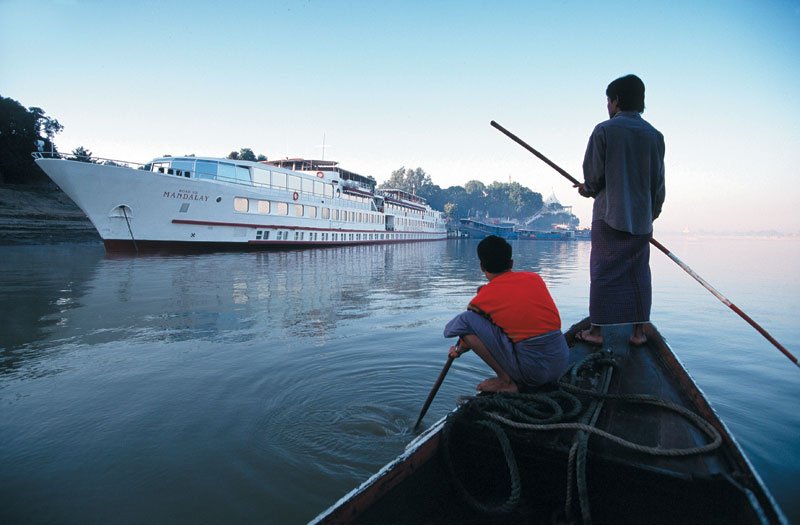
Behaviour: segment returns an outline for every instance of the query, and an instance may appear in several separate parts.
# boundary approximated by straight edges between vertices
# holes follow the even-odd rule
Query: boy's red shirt
[[[508,271],[499,275],[480,288],[476,296],[470,301],[468,309],[485,316],[502,329],[514,343],[553,331],[561,329],[561,321],[559,312],[542,278],[534,272],[518,272]]]

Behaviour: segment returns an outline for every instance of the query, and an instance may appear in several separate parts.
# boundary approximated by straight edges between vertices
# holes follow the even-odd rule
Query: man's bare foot
[[[584,342],[591,345],[598,345],[602,346],[603,342],[603,337],[598,333],[596,333],[591,329],[579,331],[574,335],[574,339],[580,342]]]
[[[501,379],[498,377],[493,377],[483,381],[477,385],[477,390],[484,392],[518,392],[519,390],[518,386],[511,380],[506,381]]]
[[[644,333],[638,334],[634,333],[629,339],[629,343],[634,346],[640,346],[644,345],[647,341],[647,337]]]

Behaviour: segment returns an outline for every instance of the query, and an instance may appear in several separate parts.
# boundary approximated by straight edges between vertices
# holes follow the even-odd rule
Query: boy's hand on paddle
[[[456,358],[460,357],[462,353],[466,350],[461,349],[461,347],[454,345],[455,346],[451,346],[449,350],[448,357],[452,358]]]

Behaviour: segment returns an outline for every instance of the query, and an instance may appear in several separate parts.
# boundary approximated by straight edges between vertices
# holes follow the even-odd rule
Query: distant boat
[[[555,240],[566,241],[590,238],[590,229],[575,229],[560,225],[553,225],[553,229],[545,230],[537,230],[520,228],[516,223],[499,221],[495,222],[488,220],[480,220],[473,218],[462,218],[458,227],[460,232],[466,236],[473,238],[483,238],[490,235],[498,236],[508,240]]]
[[[608,329],[603,350],[574,340],[574,332],[589,325],[587,319],[567,332],[567,340],[575,344],[570,353],[574,367],[558,384],[530,393],[529,397],[496,395],[473,397],[412,441],[403,453],[310,522],[315,525],[347,523],[364,524],[407,523],[543,524],[570,523],[681,525],[731,524],[786,525],[788,521],[723,422],[658,332],[649,326],[647,346],[631,349],[624,326]]]
[[[423,198],[398,189],[375,189],[375,180],[340,168],[336,161],[289,159],[271,162],[258,162],[206,157],[159,157],[144,165],[97,159],[66,159],[34,152],[35,162],[84,212],[96,228],[108,251],[211,249],[254,249],[395,243],[442,240],[447,238],[446,222],[441,211],[432,209]]]
[[[506,222],[492,222],[469,218],[460,218],[459,230],[468,236],[474,238],[482,238],[491,235],[498,236],[507,239],[515,239],[516,235],[515,224]]]
[[[579,220],[572,212],[572,206],[562,206],[554,194],[546,200],[538,211],[526,219],[520,221],[515,219],[504,220],[487,218],[483,219],[469,217],[460,219],[458,228],[462,234],[475,238],[482,238],[492,234],[510,240],[565,240],[586,239],[590,238],[590,230],[578,228]]]

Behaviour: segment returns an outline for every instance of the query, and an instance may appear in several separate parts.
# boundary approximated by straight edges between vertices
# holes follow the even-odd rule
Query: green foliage
[[[226,157],[229,159],[235,160],[254,161],[252,162],[261,161],[266,161],[267,157],[262,154],[256,155],[251,148],[244,147],[238,151],[233,151]]]
[[[33,107],[27,109],[16,100],[0,96],[0,181],[17,184],[35,182],[46,180],[45,176],[34,162],[31,153],[38,149],[38,141],[42,141],[42,151],[56,151],[51,139],[64,128],[57,120],[47,116],[41,108]]]
[[[247,161],[255,161],[257,160],[256,156],[253,151],[249,148],[241,148],[239,154],[239,159]]]
[[[93,155],[91,151],[82,146],[80,146],[72,151],[72,156],[71,160],[74,160],[82,162],[92,163],[95,162],[91,159],[92,155]]]
[[[482,181],[472,180],[466,183],[464,187],[456,186],[443,189],[433,183],[431,177],[421,168],[412,169],[401,167],[391,173],[390,178],[379,186],[384,189],[389,188],[400,189],[423,197],[433,207],[444,211],[446,218],[455,219],[470,216],[525,219],[533,215],[543,207],[543,200],[541,195],[515,182],[509,183],[492,182],[488,187]]]
[[[402,167],[397,170],[393,171],[389,179],[379,187],[384,188],[399,189],[409,193],[422,195],[423,197],[426,192],[430,191],[433,184],[429,175],[421,168],[413,169]]]

